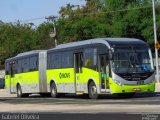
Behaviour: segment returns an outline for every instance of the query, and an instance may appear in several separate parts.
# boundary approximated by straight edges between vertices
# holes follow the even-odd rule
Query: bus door
[[[16,92],[16,89],[14,85],[15,80],[15,76],[16,64],[17,63],[14,62],[10,63],[10,92]]]
[[[109,65],[108,56],[105,54],[101,54],[103,55],[99,55],[99,72],[100,76],[101,90],[102,92],[106,92],[106,89],[109,89]]]
[[[75,92],[78,92],[83,91],[82,80],[83,80],[82,76],[83,78],[83,74],[81,73],[83,73],[82,69],[83,63],[83,53],[81,52],[82,53],[78,53],[74,54],[74,64],[75,78]]]

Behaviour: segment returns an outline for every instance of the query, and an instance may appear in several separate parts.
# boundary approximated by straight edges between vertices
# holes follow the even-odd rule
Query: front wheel
[[[98,97],[97,89],[95,83],[93,82],[92,81],[89,85],[89,98],[93,99],[97,99]]]
[[[51,97],[55,98],[58,97],[57,89],[56,86],[54,82],[52,82],[50,87]]]

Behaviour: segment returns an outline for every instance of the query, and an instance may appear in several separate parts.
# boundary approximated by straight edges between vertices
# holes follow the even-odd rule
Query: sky
[[[69,3],[76,5],[85,5],[85,0],[0,0],[0,20],[2,20],[4,22],[15,22],[20,19],[21,23],[29,23],[31,22],[35,24],[36,25],[38,25],[43,22],[46,21],[43,17],[46,17],[52,15],[56,16],[60,15],[58,13],[61,7],[64,6]],[[43,18],[41,19],[32,20],[36,18]]]

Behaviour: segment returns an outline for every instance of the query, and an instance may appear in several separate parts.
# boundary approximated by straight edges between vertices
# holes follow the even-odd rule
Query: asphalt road
[[[116,96],[110,95],[102,96],[98,99],[97,100],[93,100],[85,98],[82,96],[66,95],[60,98],[42,97],[39,95],[33,95],[27,98],[17,98],[16,95],[11,95],[1,90],[0,95],[0,112],[7,112],[14,113],[12,112],[25,113],[34,113],[39,112],[43,113],[48,112],[48,113],[52,112],[57,113],[127,113],[136,114],[149,113],[160,114],[160,95],[159,93],[153,94],[137,94],[132,98],[120,98]]]

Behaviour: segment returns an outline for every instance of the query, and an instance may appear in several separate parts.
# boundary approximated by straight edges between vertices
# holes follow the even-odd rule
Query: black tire
[[[20,98],[24,97],[28,97],[30,95],[27,93],[23,94],[22,91],[21,86],[19,84],[17,87],[17,97]]]
[[[20,85],[17,85],[17,96],[18,98],[22,98],[23,97],[22,90]]]
[[[55,98],[58,97],[57,90],[56,86],[54,82],[52,82],[50,88],[50,93],[51,97]]]
[[[98,95],[96,86],[94,82],[91,82],[89,85],[89,98],[92,99],[98,99],[99,95]]]

